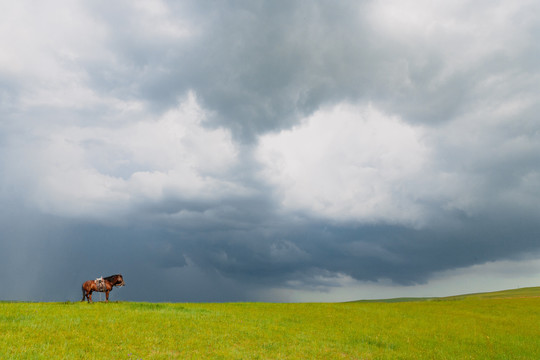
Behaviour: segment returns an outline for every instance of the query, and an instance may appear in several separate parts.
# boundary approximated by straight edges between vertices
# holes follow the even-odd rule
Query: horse
[[[106,292],[106,302],[110,301],[109,300],[109,294],[112,290],[114,286],[118,287],[125,286],[125,283],[121,274],[116,275],[112,275],[108,277],[103,278],[102,286],[98,287],[98,284],[96,280],[88,280],[82,284],[82,291],[83,297],[81,301],[84,301],[87,297],[88,303],[92,302],[92,291],[102,292]]]

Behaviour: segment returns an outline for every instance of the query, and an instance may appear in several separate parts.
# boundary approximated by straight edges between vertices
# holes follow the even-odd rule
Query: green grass
[[[203,304],[119,303],[20,303],[0,302],[0,359],[7,359],[238,359],[540,359],[540,288],[523,290],[438,299],[426,301],[289,304],[251,303]]]

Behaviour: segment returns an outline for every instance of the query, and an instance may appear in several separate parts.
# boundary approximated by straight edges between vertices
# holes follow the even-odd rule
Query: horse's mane
[[[111,283],[115,282],[116,281],[118,276],[122,276],[119,274],[115,274],[117,275],[113,275],[103,278],[103,279]]]

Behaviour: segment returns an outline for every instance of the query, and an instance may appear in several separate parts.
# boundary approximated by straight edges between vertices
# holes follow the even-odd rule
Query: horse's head
[[[123,279],[122,275],[118,274],[117,276],[116,274],[116,279],[113,285],[116,286],[125,286],[125,283]]]

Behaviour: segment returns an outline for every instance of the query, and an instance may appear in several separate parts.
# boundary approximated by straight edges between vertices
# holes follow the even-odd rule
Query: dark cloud
[[[94,224],[67,223],[62,219],[40,216],[29,217],[26,212],[21,219],[3,224],[4,236],[10,240],[2,243],[2,264],[7,275],[2,278],[3,298],[31,300],[78,300],[80,282],[94,276],[123,272],[128,286],[112,293],[116,299],[164,301],[233,301],[257,299],[257,291],[267,288],[280,287],[299,289],[326,289],[339,283],[332,278],[338,273],[362,281],[376,282],[388,278],[397,284],[410,285],[426,283],[434,272],[480,264],[501,259],[521,259],[525,254],[537,252],[540,230],[532,218],[516,217],[512,219],[488,218],[467,219],[459,227],[416,230],[399,226],[336,227],[329,224],[313,223],[279,225],[253,221],[251,228],[235,228],[201,220],[196,229],[180,226],[176,229],[141,226],[106,226]],[[32,281],[15,281],[14,277]]]
[[[80,283],[96,276],[123,273],[128,286],[113,292],[115,299],[161,301],[224,301],[257,300],[275,289],[325,291],[342,285],[342,277],[352,278],[356,283],[388,281],[399,285],[427,284],[437,273],[504,260],[520,261],[539,252],[540,127],[536,121],[539,108],[538,24],[536,3],[516,5],[510,2],[403,6],[400,2],[354,1],[337,3],[328,1],[151,2],[68,4],[61,13],[45,12],[38,18],[23,5],[10,5],[20,24],[13,24],[13,38],[0,37],[0,43],[11,56],[0,62],[0,141],[0,272],[0,299],[41,300],[78,300]]]
[[[493,32],[474,37],[458,27],[453,35],[445,26],[452,21],[463,21],[464,27],[477,25],[473,18],[453,18],[463,13],[445,14],[431,8],[434,17],[443,21],[430,32],[423,33],[404,20],[396,25],[375,15],[385,6],[374,2],[318,2],[292,1],[287,3],[249,2],[179,5],[169,4],[169,8],[180,20],[196,29],[191,37],[179,39],[158,40],[146,38],[140,34],[139,24],[132,21],[117,22],[119,18],[130,18],[127,5],[116,5],[113,11],[95,10],[109,25],[114,48],[122,66],[129,64],[128,70],[118,69],[112,73],[121,77],[116,81],[104,80],[102,76],[91,76],[95,80],[102,79],[100,90],[131,88],[135,95],[145,97],[152,106],[169,107],[187,90],[195,90],[204,106],[215,111],[214,125],[228,127],[241,139],[252,141],[260,134],[291,127],[302,117],[327,104],[345,100],[381,102],[389,111],[398,113],[407,121],[435,124],[448,121],[468,111],[478,102],[486,101],[486,94],[477,91],[480,84],[494,77],[509,77],[504,90],[523,85],[523,81],[510,72],[538,72],[537,64],[529,62],[536,47],[514,45],[504,48],[486,43],[507,29],[497,28],[489,14],[483,15],[488,23],[494,26]],[[533,37],[536,28],[527,17],[527,11],[515,12],[515,18],[504,25],[519,24],[514,36]],[[503,89],[495,87],[487,92],[488,99]]]
[[[363,23],[363,4],[356,2],[335,3],[325,2],[314,4],[302,1],[282,3],[254,2],[200,4],[181,5],[169,4],[176,16],[195,28],[193,35],[183,39],[161,41],[137,36],[140,32],[139,24],[128,21],[118,22],[118,18],[126,19],[126,5],[117,5],[105,12],[101,7],[95,9],[96,15],[108,25],[112,44],[123,68],[111,72],[99,64],[91,75],[101,92],[128,88],[127,95],[144,96],[155,109],[172,106],[187,90],[195,90],[204,106],[215,111],[214,125],[228,127],[241,139],[252,141],[258,134],[289,127],[298,121],[298,115],[308,114],[323,104],[369,93],[372,86],[379,86],[373,81],[374,59],[380,57],[369,38],[369,34]]]

